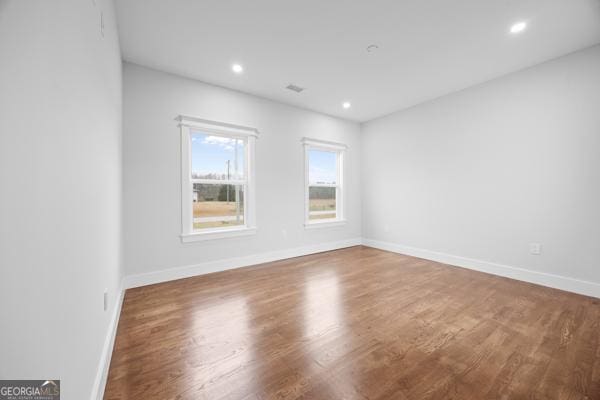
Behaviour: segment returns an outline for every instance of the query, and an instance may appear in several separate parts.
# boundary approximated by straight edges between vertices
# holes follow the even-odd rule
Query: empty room
[[[254,0],[0,0],[0,400],[600,400],[600,0]]]

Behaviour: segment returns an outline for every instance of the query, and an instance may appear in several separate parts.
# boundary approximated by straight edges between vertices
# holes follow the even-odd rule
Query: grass
[[[237,215],[236,214],[236,205],[234,201],[230,201],[228,204],[226,201],[206,201],[202,202],[197,202],[193,203],[193,214],[194,218],[203,217],[233,216]],[[241,202],[240,207],[240,212],[243,216],[243,205]]]
[[[336,207],[336,203],[335,199],[310,199],[309,202],[309,210],[312,211],[335,211]]]
[[[193,203],[193,218],[209,217],[213,217],[236,216],[236,205],[235,201],[231,201],[228,203],[225,201],[205,201],[201,202],[197,202]],[[244,211],[242,202],[240,205],[240,221],[233,220],[229,221],[215,221],[193,222],[193,229],[218,228],[240,225],[244,225],[243,215]]]
[[[328,219],[336,218],[336,212],[335,214],[336,207],[336,203],[335,199],[309,199],[309,211],[332,211],[332,213],[321,214],[313,215],[309,215],[309,220],[313,220]]]

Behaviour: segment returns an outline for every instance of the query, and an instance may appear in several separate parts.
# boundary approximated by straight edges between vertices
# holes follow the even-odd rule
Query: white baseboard
[[[262,253],[246,256],[206,262],[194,265],[173,268],[142,274],[128,276],[124,278],[124,288],[126,289],[195,276],[269,262],[311,254],[328,251],[360,245],[362,242],[361,238],[356,238],[339,241],[322,243],[293,248]]]
[[[469,258],[443,253],[386,242],[370,239],[363,239],[363,245],[393,252],[407,255],[474,270],[501,276],[576,293],[594,297],[600,298],[600,284],[595,282],[585,281],[573,278],[515,267]]]
[[[111,318],[101,355],[99,366],[92,391],[91,400],[102,400],[103,398],[109,370],[118,324],[119,319],[121,312],[125,291],[121,282],[116,303],[113,309]]]
[[[557,275],[540,272],[469,258],[370,239],[355,238],[340,241],[330,242],[239,257],[207,262],[199,264],[169,269],[124,277],[117,303],[113,310],[113,314],[104,345],[99,367],[92,394],[92,400],[102,400],[104,392],[125,291],[126,289],[221,271],[270,262],[354,246],[362,244],[371,247],[448,264],[554,288],[590,296],[600,298],[600,284]]]
[[[362,241],[360,237],[346,240],[323,243],[247,256],[207,262],[195,265],[174,268],[148,273],[123,277],[122,283],[116,305],[114,308],[101,356],[98,370],[91,396],[91,400],[102,400],[106,384],[121,310],[126,289],[204,274],[269,262],[311,254],[360,245]]]

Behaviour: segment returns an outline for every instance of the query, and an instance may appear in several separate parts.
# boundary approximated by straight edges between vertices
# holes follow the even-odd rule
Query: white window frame
[[[256,234],[255,199],[255,170],[254,165],[255,141],[259,134],[258,130],[254,128],[213,121],[181,115],[176,118],[179,123],[181,138],[181,202],[182,228],[181,239],[184,243]],[[242,139],[246,142],[246,152],[244,170],[245,178],[241,180],[223,180],[218,182],[222,184],[239,185],[244,186],[244,225],[219,228],[210,228],[194,231],[193,226],[193,183],[215,183],[214,180],[192,179],[191,154],[192,149],[191,142],[191,136],[192,132],[200,132],[223,137]]]
[[[346,198],[344,180],[345,172],[344,170],[347,146],[345,144],[308,138],[301,139],[304,149],[305,173],[305,220],[304,225],[306,229],[340,226],[346,224],[345,212]],[[325,184],[309,185],[309,150],[318,150],[336,153],[337,168],[336,185]],[[310,213],[309,206],[309,187],[336,187],[336,217],[334,218],[319,220],[309,220]]]

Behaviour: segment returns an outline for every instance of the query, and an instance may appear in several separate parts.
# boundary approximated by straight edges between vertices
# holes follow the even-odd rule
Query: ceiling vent
[[[290,84],[285,88],[291,90],[298,93],[299,93],[306,89],[293,84]]]

